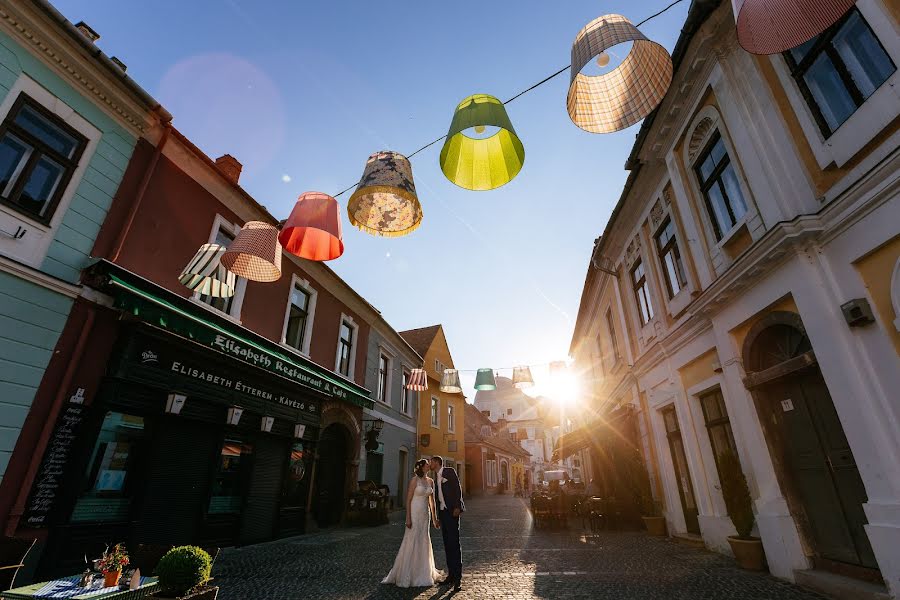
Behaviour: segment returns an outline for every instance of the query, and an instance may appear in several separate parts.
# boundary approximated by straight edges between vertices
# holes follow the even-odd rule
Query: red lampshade
[[[341,256],[344,250],[342,238],[342,230],[338,204],[334,197],[318,192],[306,192],[301,195],[281,230],[279,240],[285,251],[305,259],[316,261],[326,261],[335,259]]]
[[[427,375],[425,369],[417,368],[411,371],[406,388],[406,389],[414,391],[424,391],[428,390]]]
[[[738,41],[745,50],[754,54],[777,54],[803,44],[823,32],[836,22],[855,4],[855,0],[732,0],[733,11],[735,16]]]

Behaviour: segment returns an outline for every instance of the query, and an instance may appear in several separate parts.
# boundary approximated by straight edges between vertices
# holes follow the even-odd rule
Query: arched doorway
[[[318,527],[326,527],[340,523],[343,512],[346,495],[347,468],[350,455],[352,436],[346,427],[338,423],[333,423],[324,429],[319,439],[318,450],[319,457],[316,475],[316,505],[315,514]]]
[[[856,463],[800,317],[795,313],[778,311],[767,316],[751,328],[744,343],[743,354],[747,376],[744,383],[752,391],[780,482],[791,509],[812,549],[817,567],[843,571],[843,565],[853,565],[867,569],[877,569],[877,564],[864,528],[867,521],[862,506],[867,497]]]

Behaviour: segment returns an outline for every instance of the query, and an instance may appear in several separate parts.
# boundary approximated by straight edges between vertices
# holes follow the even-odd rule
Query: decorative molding
[[[638,236],[635,236],[629,243],[626,249],[625,258],[626,266],[630,269],[634,262],[640,255],[640,242]]]
[[[658,198],[652,207],[649,214],[649,217],[651,224],[652,229],[655,231],[659,226],[662,222],[665,216],[665,212],[663,208],[659,199]]]
[[[81,286],[74,285],[46,274],[40,271],[23,264],[0,255],[0,271],[4,272],[70,298],[77,298],[81,293]]]
[[[702,149],[711,131],[715,126],[715,121],[709,117],[704,117],[693,129],[688,146],[688,152],[689,162],[693,164],[697,156]]]

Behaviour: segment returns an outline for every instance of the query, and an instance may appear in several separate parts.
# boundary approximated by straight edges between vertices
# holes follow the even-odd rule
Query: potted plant
[[[212,559],[206,551],[196,546],[179,546],[171,549],[160,559],[155,572],[159,580],[159,591],[155,596],[163,598],[201,600],[215,600],[219,588],[206,585],[210,578]]]
[[[123,544],[116,544],[111,551],[107,549],[97,564],[98,569],[104,574],[104,587],[112,587],[117,586],[121,577],[123,568],[129,564],[129,559]]]
[[[749,570],[763,570],[765,566],[764,552],[760,538],[751,536],[755,519],[752,508],[752,503],[747,483],[738,458],[733,452],[727,451],[719,456],[719,466],[721,487],[728,514],[737,532],[737,536],[729,536],[728,540],[739,566]]]
[[[635,504],[640,512],[642,520],[648,533],[655,536],[666,536],[666,521],[661,512],[659,504],[653,499],[649,475],[641,454],[639,450],[635,449],[627,452],[624,458],[624,463],[627,485],[630,490]]]

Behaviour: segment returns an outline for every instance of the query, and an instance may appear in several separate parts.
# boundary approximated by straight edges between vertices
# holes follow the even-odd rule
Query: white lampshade
[[[445,369],[442,374],[440,385],[439,387],[440,391],[448,393],[460,393],[462,390],[458,371],[455,369]]]

